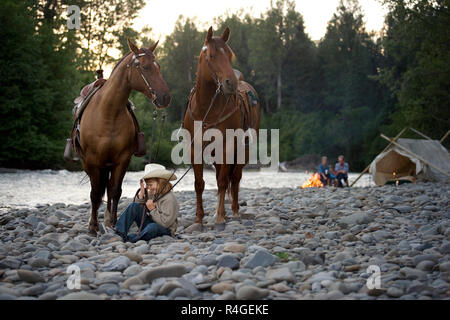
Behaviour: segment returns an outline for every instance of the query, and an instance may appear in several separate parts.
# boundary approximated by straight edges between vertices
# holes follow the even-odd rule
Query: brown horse
[[[128,39],[128,44],[131,52],[121,59],[114,69],[109,79],[91,99],[85,109],[80,125],[80,154],[83,167],[85,171],[90,177],[91,189],[90,195],[92,208],[89,223],[89,234],[96,235],[99,229],[97,212],[106,189],[108,201],[104,219],[107,226],[114,226],[117,220],[117,206],[122,192],[121,185],[136,144],[136,132],[132,118],[126,107],[131,90],[137,90],[153,101],[157,107],[167,107],[170,101],[169,89],[160,72],[160,67],[153,54],[158,42],[149,48],[139,48]]]
[[[249,88],[256,96],[256,91],[247,83],[238,79],[232,67],[232,59],[234,55],[227,43],[230,33],[228,26],[220,37],[213,36],[212,26],[208,31],[199,59],[196,82],[193,92],[190,97],[186,113],[183,122],[184,127],[194,138],[194,121],[200,121],[206,118],[203,124],[203,129],[212,127],[221,131],[223,138],[223,164],[214,163],[218,190],[218,201],[215,224],[218,230],[223,230],[225,223],[225,211],[224,202],[225,194],[228,190],[232,203],[232,218],[240,218],[238,201],[239,185],[242,175],[242,170],[249,158],[248,145],[245,149],[245,164],[237,164],[236,155],[237,146],[233,142],[232,149],[226,151],[226,129],[243,129],[244,114],[238,106],[239,99],[248,99],[247,95],[242,94],[241,88]],[[202,194],[204,190],[203,164],[194,164],[194,155],[192,151],[191,160],[194,169],[196,198],[197,202],[195,223],[203,224],[204,211],[202,200]],[[255,102],[249,109],[253,124],[252,126],[258,133],[260,120],[260,108],[259,103]],[[234,164],[226,163],[226,152],[234,152]],[[217,87],[222,91],[216,94]],[[247,106],[249,101],[246,101]]]

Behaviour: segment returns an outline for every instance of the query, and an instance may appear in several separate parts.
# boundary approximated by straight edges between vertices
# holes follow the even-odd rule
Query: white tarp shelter
[[[380,186],[385,184],[389,181],[404,179],[412,181],[418,180],[433,181],[446,181],[450,182],[450,154],[446,148],[437,140],[425,139],[411,139],[399,138],[373,160],[369,168],[369,173],[372,174],[375,183]]]

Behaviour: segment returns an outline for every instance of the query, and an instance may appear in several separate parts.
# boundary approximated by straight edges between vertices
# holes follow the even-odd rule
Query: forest
[[[362,170],[386,145],[379,133],[393,136],[406,126],[412,127],[435,139],[440,139],[450,127],[450,0],[382,0],[388,11],[383,29],[376,33],[367,31],[362,10],[357,0],[342,0],[328,23],[325,35],[318,41],[313,41],[306,32],[302,13],[296,10],[294,1],[277,0],[259,17],[250,16],[243,10],[211,18],[211,23],[218,34],[229,25],[231,32],[229,43],[236,56],[234,65],[258,91],[262,109],[262,128],[278,128],[280,133],[280,161],[291,160],[303,155],[312,154],[326,155],[333,160],[340,154],[344,154],[353,172]],[[128,52],[127,39],[133,39],[138,45],[147,47],[154,43],[150,25],[139,32],[131,26],[146,2],[141,0],[2,0],[0,6],[0,38],[2,42],[0,53],[0,167],[35,169],[62,169],[79,170],[81,165],[64,162],[62,155],[72,124],[73,101],[84,85],[95,80],[95,70],[113,67],[119,58]],[[179,127],[189,93],[195,82],[196,64],[207,30],[192,17],[180,16],[169,35],[158,46],[156,54],[172,97],[159,148],[159,162],[170,165],[171,131]],[[137,108],[137,117],[147,137],[151,135],[153,106],[142,94],[133,92],[131,98]],[[68,29],[67,24],[67,5],[78,5],[81,9],[80,29]],[[133,158],[129,170],[142,170],[145,158]],[[157,127],[162,127],[158,117]]]

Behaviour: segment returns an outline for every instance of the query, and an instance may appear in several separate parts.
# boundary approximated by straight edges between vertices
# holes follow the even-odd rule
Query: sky
[[[270,5],[270,0],[147,0],[146,6],[141,10],[139,15],[134,22],[134,28],[140,31],[146,24],[153,29],[153,36],[158,39],[164,40],[164,37],[172,32],[176,21],[181,14],[188,17],[196,17],[201,26],[208,28],[212,23],[214,18],[227,12],[234,12],[241,8],[243,8],[253,16],[259,17]],[[313,40],[318,40],[323,37],[326,31],[327,22],[330,20],[339,3],[339,0],[296,0],[296,10],[300,12],[304,18],[306,31]],[[365,16],[366,27],[368,31],[378,31],[382,28],[385,15],[387,11],[380,3],[379,0],[361,0],[359,1]]]

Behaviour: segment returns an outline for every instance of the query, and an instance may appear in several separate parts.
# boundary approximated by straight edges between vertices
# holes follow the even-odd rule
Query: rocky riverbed
[[[450,295],[450,185],[422,183],[408,185],[343,189],[328,188],[318,189],[242,189],[240,195],[242,221],[229,221],[224,232],[213,231],[212,214],[216,201],[216,191],[211,190],[204,193],[205,227],[201,233],[191,226],[195,212],[194,191],[175,192],[181,207],[177,238],[161,237],[148,242],[124,243],[115,235],[107,234],[91,237],[86,233],[90,204],[74,205],[57,204],[37,206],[33,208],[10,208],[0,214],[0,299],[448,299]],[[66,284],[72,269],[80,270],[81,289],[69,289]],[[367,282],[377,284],[371,270],[379,271],[381,283],[378,287],[367,286]],[[123,199],[118,209],[123,210],[132,199]]]

